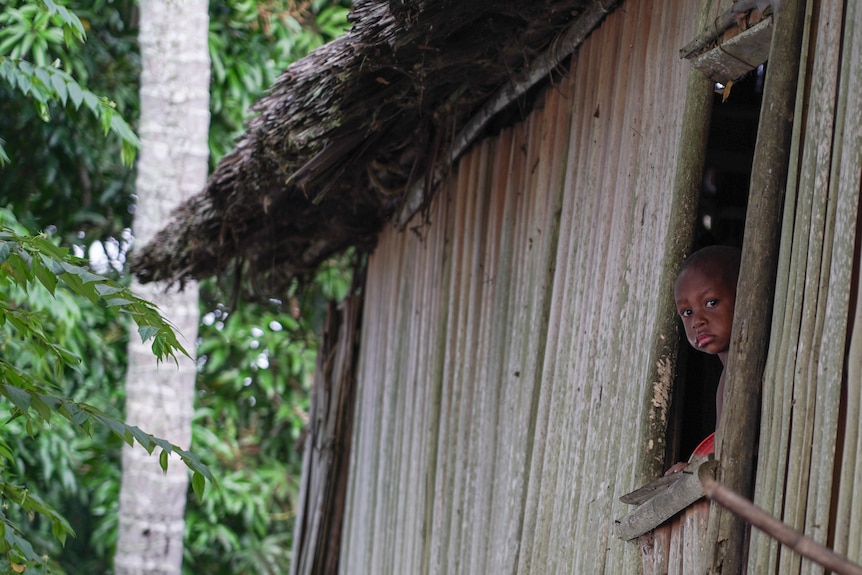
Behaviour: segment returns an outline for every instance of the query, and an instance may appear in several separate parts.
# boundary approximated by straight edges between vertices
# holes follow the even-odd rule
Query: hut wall
[[[861,383],[862,379],[862,316],[858,295],[860,269],[857,224],[862,156],[862,7],[858,2],[818,1],[809,4],[808,26],[796,114],[799,120],[794,140],[793,163],[788,184],[770,350],[764,379],[759,458],[754,502],[775,516],[862,564],[862,498],[857,487],[862,473]],[[748,573],[823,573],[822,569],[755,531],[751,543]]]
[[[670,296],[661,261],[671,235],[672,192],[689,65],[678,58],[678,49],[696,35],[697,3],[686,0],[640,0],[622,5],[587,39],[571,62],[569,75],[548,89],[543,104],[521,123],[476,145],[442,186],[423,220],[417,215],[408,232],[386,231],[369,262],[357,386],[357,399],[340,570],[349,574],[456,573],[636,573],[640,568],[639,548],[611,537],[613,519],[629,511],[617,498],[639,484],[645,445],[661,460],[663,437],[648,437],[653,421],[668,409],[669,388],[653,383],[659,302]]]

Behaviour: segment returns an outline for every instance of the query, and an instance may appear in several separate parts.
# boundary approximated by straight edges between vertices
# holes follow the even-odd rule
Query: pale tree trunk
[[[135,219],[136,245],[147,244],[179,202],[204,188],[207,175],[210,65],[207,46],[208,0],[140,0],[140,43],[142,60],[140,137],[142,141],[136,186],[138,198]],[[157,575],[180,574],[182,562],[185,500],[188,489],[188,469],[175,457],[171,457],[167,475],[160,468],[156,452],[151,456],[139,446],[123,449],[123,470],[120,498],[119,536],[114,564],[116,575]],[[193,360],[179,357],[179,367],[171,360],[158,365],[148,343],[144,345],[134,329],[129,346],[126,409],[126,422],[187,449],[190,443],[196,368]],[[133,282],[132,290],[155,303],[180,334],[180,341],[193,357],[198,325],[198,286],[187,284],[182,292],[164,293],[165,286],[142,286]]]

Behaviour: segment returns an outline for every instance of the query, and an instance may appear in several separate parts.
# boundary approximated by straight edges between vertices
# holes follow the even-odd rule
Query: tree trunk
[[[210,67],[207,42],[209,3],[205,0],[141,0],[140,39],[142,65],[140,134],[142,145],[138,166],[135,229],[137,246],[148,242],[179,202],[204,188],[208,167],[209,91]],[[185,501],[188,488],[188,471],[178,458],[171,457],[168,472],[163,474],[157,459],[139,447],[123,449],[123,471],[120,498],[119,536],[115,558],[116,575],[180,574],[182,565]],[[151,351],[135,331],[130,338],[127,382],[126,421],[182,447],[190,445],[196,370],[194,361],[180,357],[178,366],[171,361],[158,365]],[[181,293],[164,293],[165,287],[133,283],[132,290],[157,304],[164,316],[173,323],[187,352],[194,354],[199,317],[197,285],[186,284]]]

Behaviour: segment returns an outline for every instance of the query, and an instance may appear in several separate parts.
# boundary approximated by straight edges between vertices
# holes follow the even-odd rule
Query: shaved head
[[[741,252],[738,248],[730,246],[709,246],[696,251],[684,260],[677,276],[677,282],[686,270],[693,269],[714,276],[735,293],[740,269]]]

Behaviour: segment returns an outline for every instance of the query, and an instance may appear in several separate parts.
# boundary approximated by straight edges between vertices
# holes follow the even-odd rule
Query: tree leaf
[[[141,446],[151,455],[156,445],[151,435],[146,433],[136,426],[131,426],[129,429],[130,431]]]
[[[202,499],[205,491],[206,485],[206,481],[202,474],[196,471],[192,475],[192,484],[193,490],[198,499]]]
[[[37,412],[44,422],[50,422],[53,412],[52,408],[37,394],[31,394],[31,405]]]
[[[33,258],[31,268],[35,276],[48,290],[54,296],[58,280],[54,272],[48,269],[41,258]]]
[[[127,288],[121,285],[108,283],[98,283],[95,287],[100,296],[104,297],[125,291]]]
[[[168,454],[174,451],[174,446],[166,440],[153,436],[151,436],[156,445],[160,447],[164,452],[165,450]]]
[[[67,272],[65,272],[59,276],[64,282],[66,286],[79,295],[85,298],[95,304],[98,300],[97,294],[93,288],[85,283],[78,275]]]
[[[0,392],[4,395],[17,407],[23,412],[28,411],[31,403],[31,396],[24,390],[16,386],[6,385],[2,385],[0,388]]]
[[[67,85],[64,79],[57,73],[53,71],[49,73],[51,84],[57,96],[65,107],[68,98]]]
[[[92,113],[98,117],[99,115],[100,107],[101,107],[99,98],[94,94],[88,90],[84,89],[83,92],[83,102]]]
[[[102,282],[106,279],[102,276],[95,274],[84,268],[67,262],[61,262],[63,269],[68,273],[79,277],[83,283]],[[93,287],[94,292],[97,291]]]
[[[129,445],[133,445],[133,435],[129,430],[129,426],[120,421],[97,412],[94,416],[97,420],[107,427],[116,435]]]
[[[69,82],[67,85],[69,99],[70,99],[73,105],[76,110],[80,108],[82,102],[84,97],[84,92],[80,86],[77,82]]]
[[[156,336],[160,332],[159,328],[153,326],[147,325],[142,325],[144,326],[139,326],[138,331],[141,337],[143,343]]]

